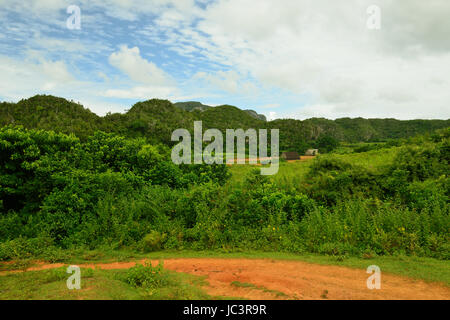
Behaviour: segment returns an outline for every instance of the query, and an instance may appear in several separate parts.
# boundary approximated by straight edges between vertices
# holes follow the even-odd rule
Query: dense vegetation
[[[450,127],[450,120],[423,120],[401,121],[393,119],[352,119],[346,118],[334,120],[321,119],[317,118],[305,120],[281,119],[267,122],[264,117],[251,110],[244,110],[228,105],[216,107],[209,107],[197,102],[190,102],[173,104],[168,101],[155,99],[137,103],[128,111],[123,114],[115,113],[100,117],[77,103],[51,96],[40,95],[14,103],[0,103],[0,126],[15,124],[30,129],[44,129],[68,134],[73,133],[83,141],[97,130],[114,133],[131,138],[142,137],[152,144],[162,143],[167,145],[171,144],[170,138],[173,130],[179,128],[185,128],[192,131],[194,120],[202,120],[204,129],[213,128],[223,129],[252,128],[258,129],[263,128],[280,130],[280,151],[296,151],[302,153],[307,149],[313,147],[318,148],[323,152],[328,152],[334,149],[341,143],[374,142],[384,142],[390,139],[406,138],[444,128]]]
[[[201,111],[199,112],[208,111],[212,111],[210,110],[215,108],[214,107],[208,106],[203,104],[199,102],[191,101],[187,102],[180,102],[174,103],[175,106],[183,110],[188,111]],[[241,115],[243,115],[242,111],[243,111],[252,117],[259,120],[266,121],[267,121],[266,117],[264,115],[260,114],[252,110],[241,110],[240,116]],[[223,107],[228,107],[226,106],[220,106]],[[232,107],[231,110],[233,110]],[[231,107],[233,106],[228,106]]]
[[[153,100],[137,103],[124,114],[110,114],[100,117],[76,103],[50,96],[37,96],[16,103],[1,103],[0,108],[0,247],[0,261],[30,256],[56,257],[65,249],[76,248],[94,249],[99,247],[122,248],[144,252],[166,249],[221,249],[227,251],[248,249],[322,253],[338,255],[388,255],[401,253],[446,259],[450,258],[449,179],[450,137],[449,120],[432,120],[401,121],[390,119],[339,119],[334,121],[323,119],[266,121],[253,112],[230,106],[210,107],[191,102],[174,104],[164,100]],[[282,163],[279,174],[272,177],[260,176],[258,167],[246,166],[202,165],[176,166],[170,160],[171,132],[178,128],[193,129],[194,120],[203,120],[203,128],[280,128],[281,149],[302,151],[311,147],[319,148],[323,153],[332,152],[307,163],[294,164]]]
[[[312,252],[339,255],[388,255],[400,253],[446,259],[450,258],[449,235],[450,222],[448,199],[450,186],[448,178],[450,151],[450,129],[433,134],[385,144],[366,152],[323,155],[309,163],[301,163],[302,173],[288,163],[283,163],[280,174],[272,177],[260,176],[258,168],[197,165],[193,166],[176,166],[169,159],[169,148],[163,144],[150,143],[134,130],[128,138],[112,133],[96,132],[81,139],[73,135],[6,125],[0,131],[0,260],[31,256],[53,256],[63,248],[125,248],[145,252],[167,249],[271,250],[293,252]],[[126,115],[145,114],[149,108],[154,108],[155,102],[138,104]],[[144,122],[147,128],[164,129],[159,122]],[[229,170],[244,170],[230,178]],[[171,107],[171,103],[159,101],[160,105]],[[181,114],[177,121],[185,121]]]

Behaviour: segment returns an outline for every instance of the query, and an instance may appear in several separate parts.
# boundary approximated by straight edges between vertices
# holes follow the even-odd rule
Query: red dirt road
[[[185,258],[180,259],[164,259],[164,267],[170,270],[204,276],[209,285],[204,288],[208,293],[214,296],[239,297],[250,299],[431,299],[450,300],[450,288],[438,283],[429,283],[404,277],[389,274],[381,273],[381,290],[369,290],[366,285],[367,278],[371,276],[362,269],[355,269],[343,267],[312,264],[299,261],[294,261],[263,259],[245,259]],[[94,264],[83,264],[79,267],[107,269],[121,269],[133,267],[137,262],[118,262],[114,263]],[[60,267],[64,264],[54,264],[46,265],[42,264],[26,270],[29,271]],[[239,282],[237,287],[231,283],[235,281]],[[246,288],[238,285],[243,283]],[[158,260],[151,263],[156,264]]]

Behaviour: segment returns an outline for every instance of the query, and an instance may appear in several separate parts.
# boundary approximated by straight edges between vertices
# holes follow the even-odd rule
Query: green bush
[[[142,248],[144,252],[150,252],[160,250],[162,246],[162,244],[165,240],[167,235],[166,234],[162,234],[156,231],[152,231],[148,234],[143,237],[142,242]]]
[[[34,257],[50,258],[52,254],[54,259],[49,259],[54,261],[62,259],[64,254],[61,249],[54,246],[54,242],[51,238],[43,236],[38,238],[29,238],[29,239],[21,237],[12,240],[0,242],[0,261],[4,261],[21,259],[36,258]]]
[[[445,253],[444,239],[449,240],[448,231],[450,227],[449,208],[436,206],[425,209],[419,212],[378,201],[368,200],[355,200],[342,203],[330,210],[325,209],[317,210],[307,215],[302,222],[302,236],[308,250],[314,252],[331,252],[330,244],[341,244],[335,249],[336,254],[347,253],[362,253],[369,249],[378,254],[388,254],[401,253],[439,256],[443,258],[449,253]],[[434,247],[430,245],[430,241],[434,242]],[[346,248],[343,252],[342,248]]]
[[[169,278],[167,273],[163,267],[163,263],[161,262],[155,267],[152,266],[150,261],[149,263],[144,263],[144,265],[138,264],[134,267],[128,269],[124,278],[125,282],[135,287],[138,287],[146,289],[151,289],[160,288],[169,285]]]

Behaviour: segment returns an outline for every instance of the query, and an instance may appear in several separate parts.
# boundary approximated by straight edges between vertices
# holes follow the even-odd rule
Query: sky
[[[143,0],[130,1],[122,0],[0,0],[0,101],[15,101],[38,94],[49,94],[75,100],[99,115],[109,112],[124,112],[136,102],[156,98],[178,101],[199,101],[208,105],[232,104],[242,109],[252,109],[272,119],[281,118],[304,119],[314,117],[336,118],[347,117],[417,119],[450,119],[450,0],[369,0],[326,1],[322,0]],[[74,28],[73,11],[67,12],[72,4],[80,9],[80,29]]]

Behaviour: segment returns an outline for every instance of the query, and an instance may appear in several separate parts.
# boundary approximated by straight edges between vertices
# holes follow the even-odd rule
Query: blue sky
[[[367,27],[367,20],[374,17],[367,10],[375,1],[354,0],[338,3],[327,1],[223,0],[85,1],[46,0],[34,1],[0,0],[0,100],[15,101],[37,94],[51,94],[78,101],[101,116],[108,112],[123,112],[136,102],[153,98],[169,99],[174,102],[193,100],[212,105],[231,104],[244,109],[253,109],[271,118],[347,117],[450,118],[450,100],[450,47],[448,39],[450,8],[448,1],[431,0],[432,6],[417,0],[411,0],[407,10],[400,4],[385,0],[378,1],[377,6],[380,10],[380,30],[372,30]],[[77,5],[81,11],[81,30],[71,30],[66,26],[68,5]]]

